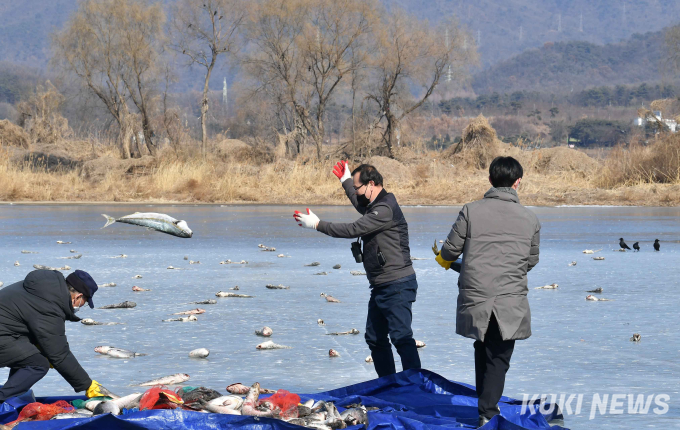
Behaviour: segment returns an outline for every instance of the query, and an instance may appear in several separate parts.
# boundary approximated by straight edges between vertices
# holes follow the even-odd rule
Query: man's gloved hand
[[[294,218],[298,224],[300,226],[305,228],[316,229],[318,224],[320,220],[308,207],[307,210],[307,214],[304,214],[296,210],[294,214]]]
[[[85,395],[89,398],[97,397],[101,397],[107,395],[104,393],[109,391],[100,385],[97,381],[93,380],[90,386],[87,390]]]
[[[450,269],[453,262],[445,260],[442,258],[440,253],[438,253],[435,259],[436,262],[442,267],[447,270],[449,270]]]
[[[339,161],[333,168],[333,173],[340,179],[341,183],[346,180],[351,178],[351,173],[347,161]]]

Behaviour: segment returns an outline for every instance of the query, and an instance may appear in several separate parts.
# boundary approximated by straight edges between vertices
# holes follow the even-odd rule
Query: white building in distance
[[[672,119],[664,119],[662,116],[661,111],[654,111],[654,115],[657,120],[665,124],[669,129],[673,133],[675,133],[677,128],[677,124],[676,120]],[[646,122],[656,122],[651,118],[645,118],[639,117],[634,120],[634,125],[641,127],[645,126]]]

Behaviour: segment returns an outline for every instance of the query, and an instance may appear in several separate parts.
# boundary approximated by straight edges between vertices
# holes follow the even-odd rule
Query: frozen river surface
[[[190,385],[202,385],[223,391],[228,384],[260,382],[264,387],[302,392],[327,390],[374,378],[373,366],[363,361],[370,354],[363,337],[369,289],[365,276],[352,276],[349,271],[364,269],[352,259],[349,240],[333,239],[295,225],[290,206],[0,206],[0,281],[6,285],[23,279],[35,263],[58,267],[65,265],[89,271],[99,284],[115,282],[117,287],[101,288],[94,299],[96,307],[128,300],[138,303],[136,308],[115,310],[83,309],[78,316],[106,322],[124,322],[115,326],[86,326],[76,323],[66,324],[72,350],[89,374],[114,392],[131,393],[130,385],[181,371],[191,375]],[[581,414],[565,417],[565,425],[574,429],[680,428],[679,306],[680,302],[680,208],[533,208],[543,224],[540,263],[529,275],[533,335],[528,340],[517,342],[506,384],[505,395],[584,394]],[[411,207],[404,210],[409,223],[412,255],[429,259],[414,262],[420,287],[414,309],[414,337],[428,344],[420,351],[423,367],[457,381],[474,384],[473,341],[455,334],[456,272],[442,270],[431,257],[432,240],[445,238],[460,208]],[[115,224],[103,230],[103,213],[118,217],[138,211],[162,212],[187,221],[195,236],[190,239],[181,239],[130,225]],[[593,394],[669,395],[667,414],[646,414],[629,414],[626,399],[622,413],[598,413],[589,420]],[[206,299],[217,299],[195,323],[161,322],[173,313],[197,307],[186,303]],[[54,370],[34,387],[38,395],[74,394]],[[351,207],[315,207],[315,213],[325,220],[350,221],[358,216]],[[94,353],[96,345],[111,345],[148,354],[134,359],[114,359]],[[266,324],[274,330],[272,341],[293,347],[285,350],[259,351],[254,347],[264,340],[253,333]],[[618,238],[640,242],[641,252],[616,253]],[[236,286],[253,299],[215,298],[215,293]],[[609,302],[586,302],[586,290],[602,287]],[[189,359],[188,351],[201,347],[210,349],[209,359]],[[581,250],[601,248],[605,261],[595,261]],[[361,336],[325,336],[327,332],[343,331],[359,328]],[[328,303],[319,295],[324,291],[341,300],[340,304]],[[63,260],[72,248],[83,254],[80,260]],[[219,265],[225,259],[249,261],[247,265]],[[558,290],[533,290],[539,286],[558,282]],[[268,290],[265,284],[285,284],[290,290]],[[662,252],[653,252],[652,241],[661,239]],[[277,248],[276,252],[261,252],[260,243]],[[640,344],[628,341],[634,332],[642,335]],[[330,347],[340,352],[340,358],[328,358]],[[153,291],[132,292],[133,284]],[[322,264],[317,267],[304,267],[315,260]],[[319,317],[326,322],[325,328],[317,325]],[[190,265],[185,256],[202,264]],[[39,254],[21,254],[21,250],[35,251]],[[73,242],[66,245],[55,244],[57,240]],[[8,369],[0,369],[3,382]],[[167,270],[168,265],[186,270]],[[110,258],[125,253],[128,258]]]

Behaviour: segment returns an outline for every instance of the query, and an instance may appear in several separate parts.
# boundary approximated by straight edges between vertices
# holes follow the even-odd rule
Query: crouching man
[[[478,400],[479,426],[483,425],[500,412],[497,404],[503,393],[505,380],[516,340],[528,338],[531,334],[527,279],[527,274],[539,261],[540,224],[535,214],[521,205],[517,193],[523,174],[522,165],[512,157],[498,157],[490,164],[489,177],[492,187],[485,194],[483,199],[467,204],[463,207],[436,260],[443,267],[448,270],[456,259],[463,254],[458,283],[459,293],[457,301],[456,330],[457,334],[474,339],[476,382]]]
[[[77,322],[81,319],[74,314],[87,303],[93,309],[92,297],[97,290],[97,285],[90,275],[83,271],[77,270],[66,278],[58,271],[36,270],[29,273],[24,280],[8,286],[0,291],[0,367],[10,367],[9,379],[0,388],[0,404],[10,398],[26,392],[47,374],[51,366],[78,392],[85,391],[88,397],[102,396],[107,390],[90,378],[71,352],[65,333],[65,320]]]

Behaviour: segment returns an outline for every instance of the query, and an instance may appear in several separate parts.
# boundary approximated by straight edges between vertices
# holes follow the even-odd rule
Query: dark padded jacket
[[[88,389],[92,381],[71,352],[65,333],[65,321],[80,321],[74,314],[70,296],[64,276],[59,271],[36,270],[29,273],[24,281],[17,282],[0,290],[0,367],[10,367],[12,363],[38,353],[44,355],[65,380],[78,392]]]
[[[324,221],[319,222],[317,230],[332,237],[343,238],[356,238],[361,237],[363,242],[363,263],[370,285],[377,285],[383,284],[415,274],[410,256],[408,225],[394,195],[387,192],[383,189],[376,199],[366,207],[359,206],[352,179],[346,179],[342,185],[355,209],[364,216],[353,223],[332,223]],[[385,258],[385,266],[380,265],[377,254],[381,251]]]

